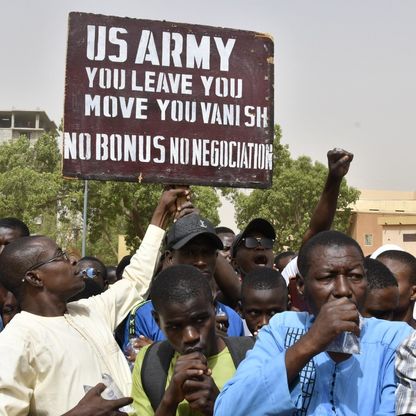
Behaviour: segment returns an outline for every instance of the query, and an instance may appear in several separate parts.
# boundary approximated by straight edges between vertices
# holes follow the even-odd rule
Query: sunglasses
[[[89,268],[84,269],[79,272],[80,274],[87,277],[88,278],[93,278],[99,275],[100,273],[100,271],[94,268],[91,267]]]
[[[274,240],[269,238],[263,237],[262,238],[258,237],[247,237],[242,239],[242,243],[243,242],[245,247],[249,249],[257,248],[259,246],[263,247],[265,249],[271,249],[273,248]]]

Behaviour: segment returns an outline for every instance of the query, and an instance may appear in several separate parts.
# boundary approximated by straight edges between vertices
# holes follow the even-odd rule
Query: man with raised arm
[[[242,233],[235,238],[231,251],[232,264],[243,280],[245,274],[249,272],[254,268],[260,266],[272,268],[274,257],[272,248],[275,238],[279,239],[269,221],[258,218],[251,221]],[[328,166],[328,174],[319,200],[312,214],[309,226],[303,237],[303,243],[319,232],[330,229],[336,212],[337,202],[342,180],[348,172],[354,155],[343,149],[335,148],[327,152]],[[217,279],[218,285],[228,300],[228,304],[236,306],[240,300],[241,288],[241,280],[235,278],[235,274],[231,272],[228,263],[219,258],[217,262],[216,274],[221,274],[223,278]],[[288,284],[289,279],[284,276]]]
[[[163,193],[141,245],[123,274],[123,278],[101,295],[91,298],[68,303],[68,299],[84,288],[84,281],[76,272],[76,266],[53,240],[42,236],[24,237],[7,245],[0,256],[0,282],[15,295],[22,309],[0,335],[0,414],[17,416],[24,415],[49,415],[86,416],[125,415],[119,409],[132,401],[129,397],[106,401],[100,396],[105,387],[101,382],[103,374],[109,374],[124,396],[129,396],[131,389],[131,374],[127,363],[113,336],[114,329],[125,317],[132,306],[143,297],[148,288],[158,252],[159,242],[169,219],[177,213],[177,202],[179,197],[186,197],[189,191],[182,189],[172,189]],[[94,386],[86,395],[87,386]]]

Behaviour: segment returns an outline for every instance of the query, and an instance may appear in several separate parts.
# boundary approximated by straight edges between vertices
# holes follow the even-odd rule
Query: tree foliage
[[[88,213],[89,223],[89,239],[92,244],[102,244],[104,240],[112,252],[116,255],[116,245],[112,236],[125,233],[127,245],[131,248],[137,247],[143,237],[164,186],[157,184],[141,184],[122,182],[113,182],[89,181],[89,209]],[[219,199],[213,188],[203,187],[192,187],[193,199],[204,217],[208,218],[215,224],[219,224],[219,218],[217,210],[220,205]]]
[[[233,191],[229,196],[235,204],[237,224],[241,230],[252,218],[261,217],[268,219],[274,225],[277,235],[276,250],[280,251],[289,248],[297,250],[300,246],[302,238],[308,227],[312,213],[318,201],[327,176],[327,167],[318,162],[313,163],[309,157],[302,156],[295,160],[291,158],[288,146],[281,144],[281,131],[279,126],[275,126],[273,183],[271,188],[266,190],[255,189],[248,195],[240,191]],[[350,205],[358,199],[360,191],[348,186],[344,178],[341,186],[340,195],[338,199],[337,213],[334,220],[333,228],[345,232],[347,232],[351,213]]]
[[[46,234],[54,238],[57,238],[57,226],[56,215],[59,205],[74,209],[72,200],[79,191],[77,184],[66,181],[62,178],[59,167],[61,159],[55,137],[44,135],[33,145],[24,135],[16,140],[0,145],[0,217],[13,216],[22,220],[28,225],[32,232]],[[62,211],[61,216],[66,213]]]
[[[29,227],[32,233],[41,233],[56,239],[63,247],[80,250],[81,246],[82,214],[84,190],[84,181],[66,179],[62,177],[62,157],[54,136],[44,135],[33,145],[25,136],[0,145],[0,217],[13,216],[23,220]],[[88,181],[89,192],[87,218],[88,229],[87,242],[87,254],[97,256],[108,264],[115,264],[117,260],[118,234],[126,235],[127,244],[131,248],[135,248],[143,237],[147,226],[162,191],[162,185],[104,181]],[[193,187],[192,191],[197,205],[203,215],[214,223],[218,225],[219,219],[217,210],[220,205],[219,199],[214,189],[207,187]]]

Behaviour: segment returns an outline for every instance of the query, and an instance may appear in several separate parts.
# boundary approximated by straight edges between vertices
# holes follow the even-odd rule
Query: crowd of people
[[[328,151],[328,176],[300,247],[277,254],[273,250],[277,238],[271,219],[253,218],[239,234],[226,227],[216,227],[200,215],[188,187],[171,187],[163,192],[137,252],[122,259],[116,267],[107,267],[96,257],[75,258],[48,236],[33,235],[21,220],[11,217],[0,219],[0,415],[14,416],[27,415],[87,416],[94,415],[222,416],[303,415],[416,415],[416,321],[412,318],[416,294],[416,257],[398,247],[383,247],[366,258],[358,243],[343,233],[331,229],[342,179],[348,172],[353,155],[343,150]]]

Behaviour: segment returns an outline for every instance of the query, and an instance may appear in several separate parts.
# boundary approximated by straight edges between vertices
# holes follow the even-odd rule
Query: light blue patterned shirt
[[[394,364],[396,348],[412,331],[411,327],[404,323],[379,320],[375,318],[363,319],[360,338],[361,353],[354,355],[342,362],[336,364],[325,351],[317,355],[301,371],[298,379],[289,387],[287,380],[285,364],[285,351],[292,345],[311,327],[314,317],[306,313],[284,312],[273,317],[268,325],[261,330],[253,350],[248,352],[246,359],[241,363],[235,375],[225,386],[215,404],[215,416],[280,415],[331,415],[356,416],[395,415],[395,392],[397,381],[394,371]]]

